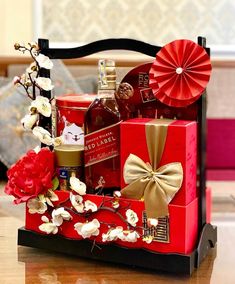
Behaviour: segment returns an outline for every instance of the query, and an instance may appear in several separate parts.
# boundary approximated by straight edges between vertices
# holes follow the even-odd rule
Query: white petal
[[[99,235],[99,230],[100,224],[98,220],[96,219],[95,219],[90,222],[84,223],[76,223],[74,226],[75,230],[77,230],[78,234],[82,236],[84,238],[88,238],[92,236],[92,235],[95,236]]]
[[[53,210],[52,213],[52,217],[55,217],[61,215],[64,211],[64,207],[60,207],[58,208]]]
[[[100,229],[96,229],[92,234],[94,236],[98,236],[100,231],[98,230]]]
[[[102,240],[103,242],[107,242],[109,240],[108,235],[109,234],[104,234],[103,232],[102,236]]]
[[[72,219],[72,217],[69,212],[64,210],[64,211],[61,215],[64,220],[68,220]]]
[[[27,130],[31,130],[35,124],[36,124],[39,119],[39,118],[38,114],[29,114],[25,115],[25,117],[21,119],[21,123],[22,123],[24,128]]]
[[[78,178],[74,177],[71,177],[70,180],[70,185],[71,189],[75,191],[79,194],[81,195],[85,195],[86,193],[86,187],[85,183],[81,182]]]
[[[50,199],[46,196],[45,198],[46,202],[49,206],[54,207],[54,206]]]
[[[53,231],[51,232],[54,234],[56,234],[58,231],[58,227],[55,226]]]
[[[119,191],[114,191],[113,194],[114,197],[119,198],[121,197],[121,192]]]
[[[63,220],[62,216],[58,215],[60,216],[54,216],[52,219],[52,223],[57,226],[61,226],[63,222]]]
[[[93,219],[92,221],[93,225],[95,225],[98,229],[100,226],[100,224],[98,220],[97,219]]]
[[[32,102],[30,106],[30,111],[35,108],[36,108],[38,112],[44,116],[49,117],[51,116],[51,105],[49,99],[45,97],[41,96],[37,96],[35,100],[33,101]]]
[[[78,213],[83,213],[84,211],[84,204],[82,203],[83,199],[82,196],[78,195],[73,195],[71,192],[70,194],[70,200],[73,207],[75,208]]]
[[[38,63],[40,67],[47,69],[52,69],[53,67],[53,63],[49,58],[49,57],[44,55],[40,53],[37,57],[36,55],[36,60]]]
[[[97,205],[93,202],[89,200],[86,200],[85,202],[85,206],[84,210],[87,211],[91,210],[92,212],[96,212],[98,208],[97,209]]]
[[[136,224],[138,221],[138,217],[137,215],[133,210],[129,209],[126,211],[127,221],[128,223],[133,226],[136,226]]]
[[[48,131],[43,128],[39,126],[37,126],[33,128],[33,131],[32,131],[35,136],[39,139],[41,143],[43,143],[47,145],[52,145],[53,141],[51,135]]]
[[[45,213],[47,209],[47,205],[43,202],[41,201],[37,198],[32,198],[34,199],[30,199],[27,203],[27,207],[29,208],[29,213],[32,214],[38,213],[39,214],[43,214]]]
[[[87,234],[85,233],[89,234],[93,234],[91,233],[93,232],[96,230],[96,226],[91,222],[87,222],[89,223],[86,223],[82,226],[81,231],[82,234]]]
[[[46,223],[44,223],[39,226],[39,229],[42,231],[47,233],[48,234],[52,233],[55,234],[58,232],[58,229],[55,224],[54,224],[50,222]]]
[[[49,223],[49,220],[45,215],[41,217],[41,219],[42,221],[47,223],[48,221]]]
[[[35,79],[36,84],[42,89],[46,91],[49,91],[53,89],[54,87],[51,83],[51,79],[42,77],[39,77]]]
[[[49,189],[47,193],[48,198],[52,201],[58,201],[59,199],[57,195],[54,191]]]
[[[110,238],[114,240],[114,239],[118,238],[118,236],[122,233],[123,229],[121,226],[120,227],[116,227],[116,228],[111,230],[110,233]]]
[[[74,227],[78,234],[81,235],[81,230],[83,226],[83,223],[79,223],[79,222],[75,224],[74,223]]]

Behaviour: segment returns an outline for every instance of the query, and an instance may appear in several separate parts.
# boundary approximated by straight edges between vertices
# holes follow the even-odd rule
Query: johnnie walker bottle
[[[116,75],[115,62],[112,60],[99,60],[98,64],[99,74],[98,90],[97,97],[90,106],[87,111],[85,117],[85,151],[84,155],[85,161],[85,180],[88,188],[87,191],[88,193],[112,195],[113,191],[120,189],[120,170],[119,147],[119,129],[120,115],[115,97],[116,85]]]

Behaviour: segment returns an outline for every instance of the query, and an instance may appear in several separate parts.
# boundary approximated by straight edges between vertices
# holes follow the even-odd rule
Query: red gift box
[[[83,240],[82,236],[78,234],[74,227],[77,222],[85,223],[96,219],[100,222],[99,233],[97,236],[92,236],[89,238],[99,244],[108,245],[114,243],[122,247],[138,249],[142,248],[150,251],[168,253],[181,253],[186,254],[192,252],[195,248],[197,239],[198,225],[197,213],[198,211],[198,200],[197,198],[186,206],[169,205],[169,218],[165,218],[159,219],[159,223],[156,229],[147,227],[145,210],[144,209],[144,202],[140,200],[130,200],[122,198],[119,199],[119,209],[114,209],[112,205],[113,198],[107,196],[87,195],[83,196],[84,201],[89,200],[95,203],[98,208],[103,207],[96,212],[94,212],[87,216],[76,213],[70,201],[69,197],[70,193],[65,191],[56,191],[60,201],[54,202],[54,208],[51,208],[42,214],[35,213],[33,214],[29,213],[28,205],[26,208],[26,219],[25,228],[40,234],[47,234],[38,228],[43,223],[42,216],[46,216],[51,222],[52,214],[52,210],[61,206],[68,210],[73,219],[67,221],[63,221],[62,225],[58,227],[58,234],[64,237],[75,240]],[[124,241],[120,239],[115,240],[111,242],[104,242],[102,236],[107,233],[111,226],[122,226],[124,231],[130,229],[125,221],[127,208],[132,210],[138,215],[138,221],[134,228],[138,232],[139,236],[135,242]],[[151,234],[154,238],[150,244],[142,239],[148,235]]]
[[[146,125],[154,126],[157,123],[164,124],[167,120],[167,131],[164,149],[159,162],[157,166],[160,167],[167,164],[177,162],[181,163],[183,170],[183,181],[181,187],[175,195],[170,205],[175,205],[186,206],[195,199],[197,195],[196,190],[197,146],[197,123],[193,121],[169,120],[161,119],[137,118],[135,119],[131,119],[121,123],[121,132],[120,145],[121,150],[120,154],[121,164],[121,174],[123,171],[124,165],[129,155],[132,154],[136,155],[146,163],[150,163],[150,159],[149,154],[146,135]],[[122,188],[126,186],[123,176],[121,178],[121,186]]]

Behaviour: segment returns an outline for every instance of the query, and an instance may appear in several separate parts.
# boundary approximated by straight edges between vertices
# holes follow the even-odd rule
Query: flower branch
[[[21,121],[25,129],[29,131],[31,130],[34,135],[39,139],[42,144],[49,146],[56,146],[64,143],[60,137],[53,138],[52,134],[47,130],[40,126],[43,117],[50,118],[52,113],[51,104],[53,98],[48,98],[41,95],[42,91],[51,91],[54,87],[52,84],[51,79],[40,76],[42,69],[52,69],[53,65],[52,61],[46,56],[40,53],[39,46],[35,43],[28,43],[28,45],[22,45],[17,42],[14,46],[16,50],[24,53],[28,52],[33,59],[33,63],[27,68],[25,73],[20,77],[16,76],[13,81],[15,85],[19,85],[23,87],[28,97],[32,100],[31,104],[29,108],[29,112]]]

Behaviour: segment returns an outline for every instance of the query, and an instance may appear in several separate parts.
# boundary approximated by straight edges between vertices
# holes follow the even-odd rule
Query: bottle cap
[[[54,149],[56,160],[56,162],[57,166],[72,167],[82,166],[84,165],[84,161],[83,157],[84,153],[84,146],[82,145],[68,145],[64,144],[56,147]]]
[[[100,59],[98,63],[99,77],[99,81],[98,88],[100,89],[111,90],[116,89],[116,71],[115,64],[114,60],[108,60]]]

